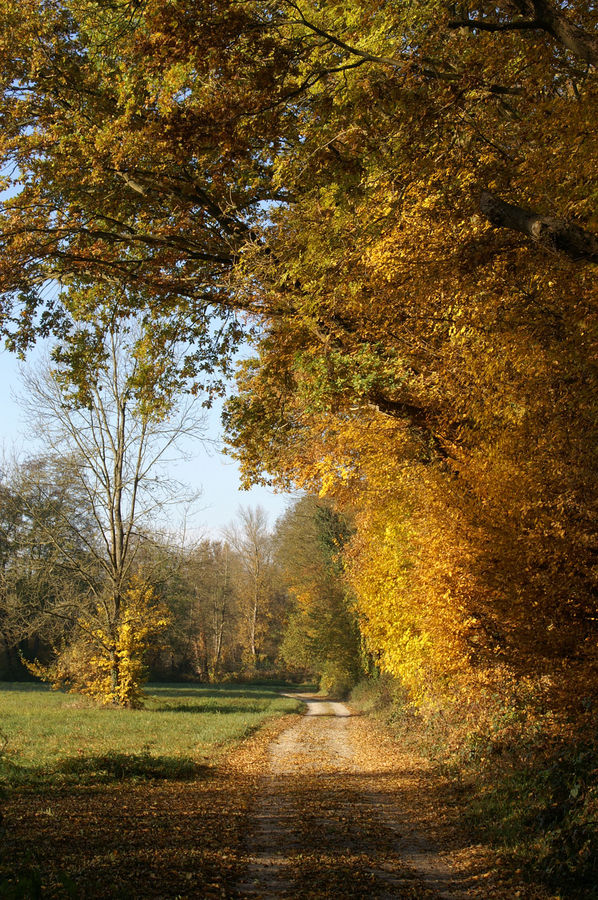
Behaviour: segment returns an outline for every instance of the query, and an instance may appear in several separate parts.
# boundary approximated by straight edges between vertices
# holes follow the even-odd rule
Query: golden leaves
[[[94,608],[79,618],[75,635],[60,649],[51,665],[43,666],[38,663],[26,664],[32,673],[58,688],[63,687],[88,696],[105,704],[135,708],[142,704],[142,685],[147,676],[143,660],[145,651],[170,624],[170,615],[164,604],[157,601],[152,587],[139,576],[134,576],[122,597],[103,597]]]

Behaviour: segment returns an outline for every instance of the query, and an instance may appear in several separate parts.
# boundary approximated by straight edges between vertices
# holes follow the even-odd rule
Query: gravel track
[[[373,898],[503,900],[558,900],[539,886],[525,881],[525,874],[505,870],[496,850],[473,841],[463,821],[459,795],[430,762],[409,751],[368,716],[352,715],[345,705],[303,694],[307,715],[272,720],[191,781],[117,781],[104,785],[48,785],[39,790],[15,790],[3,798],[4,832],[0,856],[0,879],[17,871],[40,871],[44,891],[17,894],[65,900],[64,874],[75,883],[77,900],[238,900],[242,898],[340,898]]]

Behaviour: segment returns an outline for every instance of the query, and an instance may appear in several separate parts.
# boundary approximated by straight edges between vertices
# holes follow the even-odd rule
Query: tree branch
[[[536,20],[542,23],[542,27],[549,33],[564,47],[576,56],[594,67],[598,67],[598,37],[587,32],[579,26],[573,23],[555,6],[547,0],[531,0]]]
[[[450,454],[432,427],[428,411],[423,407],[408,401],[392,399],[377,392],[368,397],[369,404],[382,414],[394,418],[406,420],[419,435],[428,451],[433,450],[437,456],[445,462],[452,458]]]
[[[575,261],[598,262],[598,235],[585,230],[566,219],[542,216],[538,213],[504,201],[485,191],[480,198],[480,211],[489,222],[496,227],[502,227],[522,233],[539,245],[553,253],[563,254]]]
[[[529,18],[490,22],[480,18],[470,18],[469,15],[462,19],[451,19],[448,23],[449,29],[466,28],[473,31],[502,32],[530,30],[544,31],[549,34],[562,46],[578,58],[590,65],[598,68],[598,38],[569,20],[562,11],[546,0],[530,0],[519,5],[522,13],[529,11]]]
[[[492,32],[504,32],[520,30],[543,30],[543,24],[538,20],[519,20],[511,22],[497,23],[492,23],[484,20],[467,18],[458,20],[450,20],[447,25],[451,29],[467,28],[470,30]]]

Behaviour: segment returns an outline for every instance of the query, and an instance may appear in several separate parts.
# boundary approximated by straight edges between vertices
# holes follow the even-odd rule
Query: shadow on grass
[[[170,781],[177,782],[203,780],[212,776],[213,772],[210,766],[185,757],[153,756],[149,753],[133,754],[110,752],[103,755],[66,757],[59,760],[51,767],[26,767],[0,759],[0,787],[15,789],[50,789],[54,787],[73,785],[105,785],[116,783],[150,781]]]
[[[46,693],[50,692],[52,689],[50,685],[38,682],[0,682],[0,692],[37,693],[43,692]]]
[[[134,754],[112,752],[94,756],[81,756],[64,758],[57,763],[54,770],[57,774],[69,776],[85,782],[103,782],[137,780],[167,780],[184,781],[206,776],[209,770],[208,766],[200,764],[191,759],[182,757],[154,756],[148,753]]]
[[[211,696],[226,698],[261,699],[270,699],[283,693],[316,692],[318,688],[317,684],[306,683],[298,685],[286,682],[249,683],[241,684],[230,682],[217,683],[169,684],[162,684],[151,682],[144,687],[148,697],[163,698],[201,698]]]
[[[227,690],[216,687],[195,688],[191,690],[156,689],[153,685],[145,690],[148,697],[155,700],[170,699],[191,700],[196,699],[202,702],[207,702],[210,698],[219,699],[243,699],[247,701],[258,700],[271,700],[279,695],[279,690]]]

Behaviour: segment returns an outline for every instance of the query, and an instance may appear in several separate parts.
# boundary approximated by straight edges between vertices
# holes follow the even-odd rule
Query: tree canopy
[[[27,2],[2,5],[2,155],[5,186],[17,184],[16,193],[5,200],[2,220],[4,323],[11,327],[10,299],[22,303],[22,315],[13,324],[21,342],[31,336],[34,310],[53,280],[67,292],[79,284],[99,281],[127,286],[129,304],[183,310],[189,334],[214,310],[263,310],[264,300],[253,279],[241,294],[230,285],[231,273],[253,247],[267,257],[276,228],[271,209],[293,209],[301,198],[318,193],[324,209],[333,203],[335,191],[356,199],[366,193],[384,219],[389,203],[380,205],[384,179],[395,185],[393,211],[420,198],[428,210],[443,208],[454,224],[477,209],[482,220],[525,234],[541,246],[576,259],[596,259],[596,236],[585,226],[593,214],[584,176],[593,177],[592,152],[595,45],[592,4],[535,2],[455,8],[439,2],[399,3],[229,2]],[[64,312],[50,297],[39,327],[58,326]],[[466,250],[471,234],[463,225],[461,233],[445,232],[445,244]],[[567,156],[568,177],[554,175]],[[556,162],[545,165],[547,146]]]
[[[25,349],[37,333],[71,334],[78,319],[98,319],[104,290],[120,291],[117,316],[139,311],[157,358],[175,332],[192,342],[180,377],[209,387],[219,366],[226,368],[243,332],[253,336],[255,352],[240,368],[238,394],[226,413],[230,443],[248,479],[299,485],[327,494],[353,518],[356,531],[345,552],[363,633],[385,666],[406,676],[418,692],[428,675],[497,662],[540,668],[562,658],[595,658],[596,482],[597,42],[594,3],[528,0],[494,3],[245,0],[106,2],[102,0],[3,0],[0,113],[5,197],[0,220],[2,327],[16,349]]]

